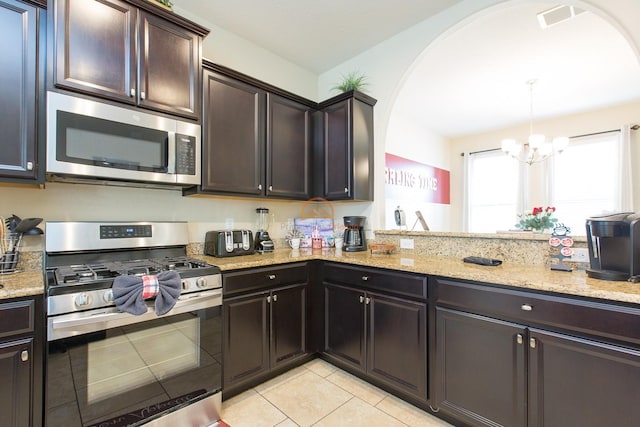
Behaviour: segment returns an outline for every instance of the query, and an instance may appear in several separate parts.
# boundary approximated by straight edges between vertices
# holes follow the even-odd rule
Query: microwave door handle
[[[63,317],[50,319],[48,339],[50,340],[62,338],[75,335],[78,333],[86,333],[99,331],[121,326],[133,324],[164,317],[222,305],[222,290],[215,290],[183,296],[184,299],[178,300],[172,309],[166,314],[162,316],[156,316],[152,303],[148,303],[149,309],[146,313],[138,316],[123,312],[109,312],[80,317],[68,318]]]
[[[168,131],[168,168],[167,173],[175,175],[176,173],[176,146],[177,144],[176,137],[177,139],[176,132],[172,131]]]

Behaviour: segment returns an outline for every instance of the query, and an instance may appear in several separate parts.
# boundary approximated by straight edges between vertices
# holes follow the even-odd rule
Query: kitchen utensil
[[[273,251],[274,245],[268,233],[268,229],[271,221],[269,213],[269,209],[265,208],[257,208],[256,211],[257,216],[256,225],[257,229],[254,242],[255,242],[255,247],[258,252]]]
[[[36,227],[41,223],[43,219],[41,218],[26,218],[22,220],[21,220],[14,229],[15,233],[21,234],[26,232]]]

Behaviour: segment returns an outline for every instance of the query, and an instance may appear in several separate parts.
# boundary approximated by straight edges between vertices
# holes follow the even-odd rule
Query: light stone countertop
[[[634,304],[640,304],[640,283],[598,280],[587,277],[584,271],[575,271],[571,272],[553,271],[543,265],[530,265],[505,262],[497,268],[466,263],[460,258],[418,255],[407,252],[389,254],[372,254],[368,251],[349,253],[342,251],[301,249],[297,251],[286,249],[279,249],[271,253],[223,258],[217,258],[209,256],[198,256],[211,264],[219,266],[224,271],[265,266],[317,259],[340,262],[368,267],[374,267],[474,281],[510,286],[527,289]]]
[[[43,295],[44,291],[44,281],[43,272],[40,270],[30,270],[32,271],[18,272],[4,275],[0,275],[0,300],[19,297]]]
[[[506,262],[496,267],[488,267],[465,263],[459,258],[452,257],[420,255],[409,252],[395,253],[390,255],[380,254],[372,254],[368,251],[351,253],[342,251],[301,249],[297,251],[288,249],[278,249],[272,253],[222,258],[200,255],[196,256],[226,271],[306,261],[317,259],[340,262],[368,267],[374,267],[474,281],[510,286],[527,289],[634,304],[640,304],[640,283],[600,280],[588,278],[583,271],[564,272],[554,271],[543,265],[532,265]],[[44,290],[44,280],[42,271],[35,270],[0,276],[0,300],[17,297],[43,295]]]

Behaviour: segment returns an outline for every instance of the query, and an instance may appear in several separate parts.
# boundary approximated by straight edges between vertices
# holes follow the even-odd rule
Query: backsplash
[[[405,252],[421,255],[463,258],[469,256],[476,256],[499,259],[505,262],[524,264],[549,265],[553,249],[548,242],[550,234],[521,232],[493,234],[449,232],[421,232],[390,230],[375,230],[375,243],[390,244],[395,245],[400,253]],[[586,236],[572,237],[574,241],[574,248],[587,248]],[[414,249],[400,249],[400,239],[413,239]]]

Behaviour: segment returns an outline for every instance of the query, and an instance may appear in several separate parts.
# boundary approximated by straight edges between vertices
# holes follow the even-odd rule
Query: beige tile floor
[[[351,427],[392,426],[446,427],[451,425],[351,375],[320,359],[316,359],[223,402],[222,419],[232,427],[290,427],[301,426],[334,427],[347,426]]]

